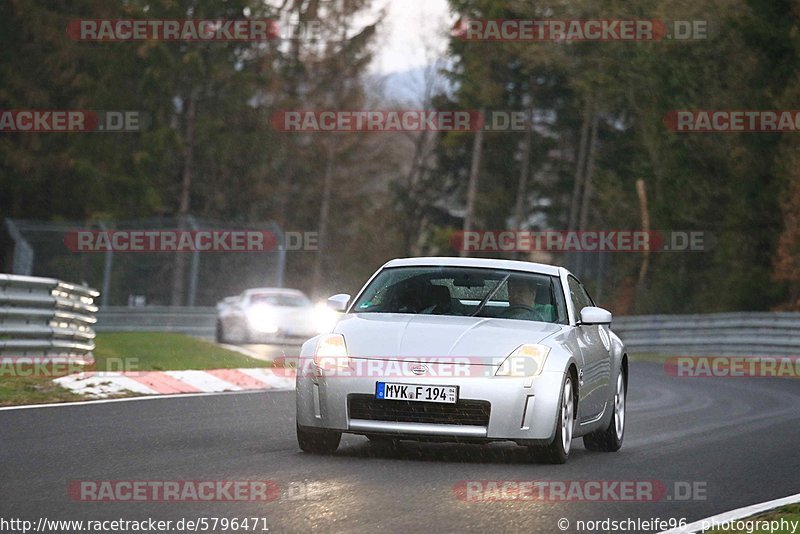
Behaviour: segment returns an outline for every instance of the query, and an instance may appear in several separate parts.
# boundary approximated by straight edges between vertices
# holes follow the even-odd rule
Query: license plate
[[[427,402],[448,403],[452,404],[457,402],[458,396],[458,386],[448,386],[405,384],[377,382],[376,387],[376,398],[384,400],[403,400]]]

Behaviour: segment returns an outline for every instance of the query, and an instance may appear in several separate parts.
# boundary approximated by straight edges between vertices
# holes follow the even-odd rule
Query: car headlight
[[[266,306],[260,305],[256,305],[247,310],[246,314],[248,322],[253,329],[263,333],[276,333],[279,329],[277,325],[276,316],[273,310]]]
[[[527,377],[539,375],[542,371],[550,351],[549,347],[537,344],[525,344],[514,350],[503,362],[494,376],[520,377]]]
[[[321,369],[328,370],[332,370],[349,367],[349,358],[344,338],[341,334],[327,334],[319,337],[314,357],[314,364]]]
[[[312,318],[315,329],[317,333],[326,333],[332,330],[339,318],[340,314],[333,310],[325,303],[321,302],[314,307],[312,314]]]

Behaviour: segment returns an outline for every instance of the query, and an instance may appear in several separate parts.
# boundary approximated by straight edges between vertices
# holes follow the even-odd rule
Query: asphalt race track
[[[345,436],[336,455],[316,456],[299,452],[294,437],[294,394],[290,392],[231,394],[51,408],[0,411],[0,517],[101,520],[181,519],[262,517],[270,532],[307,532],[312,528],[324,532],[560,532],[556,522],[563,517],[570,521],[569,532],[579,532],[576,521],[639,518],[686,518],[691,521],[731,509],[800,492],[800,382],[790,379],[742,378],[673,378],[656,363],[632,363],[625,444],[619,453],[589,453],[578,439],[567,464],[558,466],[530,463],[525,450],[512,444],[472,445],[403,443],[398,447],[372,444],[361,436]],[[80,502],[69,499],[66,486],[73,480],[269,480],[275,482],[284,494],[270,502]],[[464,501],[454,489],[465,480],[627,481],[657,481],[668,489],[667,496],[653,502],[526,500]],[[678,500],[674,482],[689,482],[704,490],[688,501]]]

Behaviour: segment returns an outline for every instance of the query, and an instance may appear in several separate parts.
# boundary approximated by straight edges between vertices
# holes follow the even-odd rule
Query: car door
[[[576,318],[575,336],[583,358],[583,367],[580,373],[579,382],[580,401],[579,405],[578,418],[580,422],[592,421],[597,418],[603,413],[608,397],[608,391],[610,379],[610,348],[608,332],[605,325],[580,325],[580,310],[585,307],[595,305],[585,288],[577,279],[570,275],[568,279],[569,292]]]

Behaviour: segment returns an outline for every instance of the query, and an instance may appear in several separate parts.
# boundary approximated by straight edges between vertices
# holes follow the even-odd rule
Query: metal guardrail
[[[102,307],[97,315],[98,323],[95,329],[99,332],[167,332],[180,333],[209,338],[214,337],[217,312],[215,307],[174,307],[160,306],[138,307],[109,307]]]
[[[680,315],[620,316],[613,318],[612,330],[622,338],[631,354],[646,352],[673,355],[800,355],[800,313],[739,312],[715,314]],[[153,307],[134,308],[120,307],[105,307],[98,314],[99,321],[96,330],[102,332],[176,332],[210,338],[214,335],[216,311],[213,307],[193,308]]]
[[[674,355],[740,355],[779,356],[800,355],[800,312],[737,312],[729,313],[686,315],[659,315],[620,317],[614,318],[612,329],[624,341],[629,352],[650,352]]]
[[[99,296],[99,292],[93,289],[60,281],[56,279],[14,275],[0,274],[0,357],[51,358],[76,358],[90,360],[95,346],[95,334],[93,327],[97,320],[95,314],[98,309],[93,300]]]

